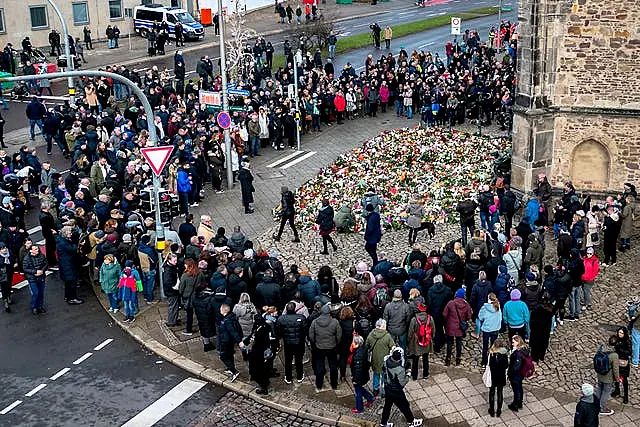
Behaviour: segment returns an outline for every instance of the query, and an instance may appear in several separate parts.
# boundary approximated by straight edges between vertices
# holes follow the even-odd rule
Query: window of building
[[[38,29],[47,28],[48,24],[47,7],[44,5],[40,5],[38,6],[30,6],[29,11],[30,9],[31,29]]]
[[[123,13],[122,0],[109,0],[109,16],[111,20],[119,20],[123,18]]]
[[[83,25],[89,23],[89,19],[88,6],[87,2],[72,3],[73,20],[75,25]]]
[[[6,33],[5,22],[4,13],[4,9],[0,9],[0,33]]]

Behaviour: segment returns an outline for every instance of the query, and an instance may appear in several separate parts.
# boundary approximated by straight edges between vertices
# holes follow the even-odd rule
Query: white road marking
[[[311,157],[317,153],[318,152],[312,151],[300,157],[285,165],[280,167],[280,169],[286,169],[306,159]]]
[[[31,397],[47,386],[47,384],[42,383],[24,395],[27,397]]]
[[[58,379],[70,371],[70,368],[66,367],[67,368],[64,368],[59,371],[51,377],[50,376],[50,380],[54,381]]]
[[[435,44],[435,42],[431,42],[418,46],[418,49],[428,46]]]
[[[38,225],[28,230],[27,231],[28,234],[31,235],[36,233],[42,230],[41,226]]]
[[[94,348],[94,351],[98,351],[102,349],[115,340],[111,338],[110,338],[108,339],[107,339],[100,344]]]
[[[299,155],[303,151],[295,151],[295,152],[270,164],[265,167],[269,168],[272,168],[293,158]]]
[[[74,365],[78,365],[87,359],[92,356],[93,353],[89,352],[87,353],[86,353],[82,356],[73,362]]]
[[[37,240],[36,245],[40,246],[45,244],[47,242],[45,241],[47,240],[43,239],[38,241]]]
[[[5,415],[11,411],[13,409],[22,403],[22,401],[21,400],[17,400],[13,402],[13,403],[6,407],[1,411],[0,410],[0,415]]]
[[[187,378],[135,416],[121,427],[149,427],[155,424],[178,407],[207,384],[206,382],[193,378]]]
[[[382,20],[378,20],[377,22],[379,23],[390,22],[394,20],[395,19],[384,19]]]

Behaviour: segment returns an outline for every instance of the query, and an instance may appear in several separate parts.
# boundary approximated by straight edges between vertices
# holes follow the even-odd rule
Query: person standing
[[[83,36],[85,45],[88,51],[89,50],[93,50],[91,35],[91,31],[86,25],[83,29]]]
[[[29,121],[30,131],[30,136],[31,140],[35,140],[35,126],[37,125],[40,130],[41,134],[43,133],[43,124],[42,120],[46,115],[47,112],[45,107],[35,95],[27,106],[26,111],[26,115]],[[39,90],[36,86],[35,91]]]
[[[622,327],[618,328],[614,347],[618,357],[619,372],[621,381],[615,382],[615,387],[611,397],[616,397],[620,396],[620,385],[622,385],[622,398],[623,404],[628,404],[628,388],[629,390],[628,378],[630,374],[630,360],[632,352],[632,344],[627,327]]]
[[[293,302],[287,302],[285,314],[279,317],[276,323],[279,334],[283,339],[283,343],[285,358],[285,373],[284,382],[288,384],[292,384],[292,363],[295,361],[297,383],[301,383],[304,379],[303,366],[303,358],[305,350],[305,344],[307,324],[305,316],[301,314],[296,313],[296,304]]]
[[[445,331],[447,343],[446,351],[445,364],[448,367],[451,363],[454,339],[456,346],[456,366],[461,364],[462,340],[466,333],[464,326],[466,321],[467,328],[472,316],[472,310],[470,305],[465,299],[465,290],[461,288],[455,292],[455,298],[447,303],[444,310],[443,315],[445,322]]]
[[[423,371],[422,379],[426,380],[429,376],[429,355],[433,350],[433,338],[435,330],[435,324],[433,319],[427,312],[427,306],[420,301],[417,306],[418,313],[413,316],[410,321],[407,335],[408,347],[408,356],[412,359],[411,368],[411,376],[415,382],[418,378],[418,362],[421,356]]]
[[[337,37],[333,31],[332,31],[329,36],[327,40],[328,44],[328,53],[329,59],[333,60],[335,57],[335,49],[337,42]]]
[[[109,311],[115,314],[119,309],[118,288],[121,271],[121,267],[112,254],[105,255],[103,263],[100,268],[99,273],[99,279],[101,288],[107,297],[110,304]]]
[[[467,231],[469,231],[472,236],[475,229],[475,212],[478,206],[476,202],[470,197],[470,191],[464,191],[464,199],[458,203],[456,209],[460,216],[460,221],[462,236],[462,244],[465,248],[467,244]]]
[[[584,272],[582,276],[582,284],[583,298],[582,311],[591,310],[591,290],[595,282],[595,279],[599,272],[599,261],[596,255],[593,247],[588,247],[586,251],[586,256],[583,260],[584,266]]]
[[[43,238],[45,239],[45,247],[49,268],[57,270],[56,247],[56,241],[55,237],[57,233],[54,216],[50,212],[51,207],[49,201],[43,201],[41,205],[41,211],[39,217],[39,221],[42,231]]]
[[[383,313],[383,318],[386,322],[388,331],[391,335],[395,343],[404,351],[406,351],[407,345],[407,331],[411,319],[412,313],[410,306],[402,298],[402,292],[400,289],[396,289],[393,294],[393,299],[385,307]]]
[[[250,169],[250,161],[244,161],[238,175],[238,180],[240,181],[242,198],[242,203],[244,207],[244,214],[250,214],[254,213],[254,209],[251,207],[254,201],[253,194],[255,191],[253,184],[254,177]]]
[[[582,396],[576,406],[576,410],[574,416],[574,427],[598,427],[599,425],[600,402],[597,396],[594,395],[594,387],[588,383],[584,383],[581,387]]]
[[[499,338],[491,345],[488,368],[491,373],[491,382],[489,392],[489,408],[488,412],[491,417],[495,416],[500,417],[503,403],[503,388],[506,384],[506,374],[509,363],[508,351],[503,340]],[[496,393],[497,395],[497,406],[495,401]]]
[[[173,253],[169,253],[164,264],[163,281],[164,293],[167,299],[167,320],[165,325],[169,327],[173,327],[178,325],[178,315],[180,303],[180,292],[175,288],[178,284],[178,269],[177,265],[178,259],[177,255]]]
[[[365,208],[368,214],[366,218],[367,219],[365,233],[364,237],[365,241],[365,249],[372,259],[372,268],[378,263],[377,249],[377,245],[380,241],[382,236],[380,220],[380,214],[374,210],[374,206],[371,204],[367,204]]]
[[[242,330],[238,320],[228,304],[223,304],[220,306],[221,320],[218,327],[217,340],[217,347],[221,361],[222,361],[227,369],[225,372],[231,376],[231,383],[236,380],[240,373],[235,367],[234,358],[234,351],[236,343],[242,351],[244,348]]]
[[[503,312],[503,322],[508,328],[508,334],[510,341],[516,334],[523,338],[527,337],[528,333],[530,317],[530,312],[528,306],[521,299],[521,292],[517,289],[513,289],[510,294],[510,300],[504,305]]]
[[[388,51],[390,49],[390,45],[393,33],[392,28],[388,25],[387,25],[384,30],[384,35],[385,47]]]
[[[480,322],[482,334],[482,351],[481,366],[483,367],[487,365],[489,348],[490,348],[498,337],[502,324],[502,314],[500,308],[500,303],[496,295],[492,292],[488,294],[487,302],[484,303],[479,311],[477,319]]]
[[[322,392],[325,373],[326,373],[325,358],[329,364],[330,384],[332,389],[336,391],[338,384],[337,348],[342,337],[342,331],[338,321],[330,315],[329,305],[325,304],[321,309],[321,314],[317,318],[313,320],[309,329],[309,338],[312,343],[316,353],[314,357],[315,364],[314,368],[314,372],[316,376],[315,387],[316,393]]]
[[[57,251],[60,270],[59,269],[60,278],[64,281],[65,289],[65,301],[71,305],[81,304],[85,301],[77,297],[77,284],[78,278],[77,271],[79,263],[78,256],[78,246],[72,240],[72,229],[68,225],[62,228],[57,236]]]
[[[205,281],[204,275],[201,273],[195,260],[191,258],[186,258],[184,261],[185,270],[182,276],[181,275],[178,291],[180,294],[182,305],[185,309],[186,313],[186,325],[183,335],[189,336],[193,335],[193,313],[194,315],[193,303],[195,291],[200,284]]]
[[[529,348],[522,337],[520,335],[516,335],[511,338],[512,349],[507,374],[513,390],[513,402],[507,406],[508,408],[515,412],[523,408],[523,381],[524,377],[521,371],[524,364],[525,357],[529,356]]]
[[[414,196],[410,201],[405,210],[408,213],[408,217],[406,223],[409,228],[409,235],[408,239],[409,243],[409,246],[413,246],[417,240],[418,232],[422,224],[422,217],[424,213],[424,208],[421,202],[418,197]]]
[[[616,208],[612,206],[608,206],[607,210],[607,214],[604,219],[602,228],[603,234],[603,245],[604,259],[601,265],[604,267],[612,266],[616,264],[617,258],[617,250],[616,245],[621,225],[620,227],[621,222]]]
[[[619,357],[616,351],[604,351],[604,344],[601,344],[594,358],[594,365],[598,380],[596,393],[600,401],[600,415],[611,415],[615,412],[606,405],[614,390],[614,384],[620,380],[619,363]],[[608,343],[610,347],[615,347],[618,338],[615,335],[610,337]],[[601,359],[606,357],[606,362],[602,363],[598,363],[598,359]]]
[[[374,45],[376,49],[380,49],[380,37],[382,29],[380,27],[377,23],[372,23],[369,27],[372,32],[374,41]]]
[[[35,315],[47,312],[44,307],[44,296],[46,273],[48,266],[47,260],[40,250],[39,246],[34,244],[29,248],[29,252],[25,257],[22,264],[23,266],[22,270],[25,276],[28,281],[32,297],[31,300],[31,312]]]
[[[184,30],[182,24],[179,22],[177,22],[174,27],[174,35],[176,42],[176,47],[184,47]],[[216,20],[213,22],[217,22],[217,18]]]
[[[127,323],[131,323],[135,322],[135,318],[137,302],[137,291],[141,284],[140,278],[138,272],[134,267],[132,261],[126,261],[124,269],[121,274],[118,286],[119,294],[119,298],[123,301],[125,318],[124,318],[123,322]]]
[[[214,295],[214,291],[208,287],[208,283],[206,280],[196,285],[193,302],[194,310],[198,321],[198,325],[203,345],[203,351],[208,352],[214,349],[214,344],[212,341],[216,334],[216,314],[213,308]]]
[[[4,241],[0,241],[0,291],[2,295],[3,303],[5,310],[7,313],[11,312],[10,306],[11,302],[11,287],[12,283],[11,279],[13,276],[13,261],[9,249]]]
[[[295,226],[295,201],[293,193],[285,186],[281,186],[280,222],[280,226],[277,234],[272,236],[275,241],[279,241],[283,232],[285,226],[288,221],[294,235],[293,243],[300,243],[298,232]]]
[[[52,29],[48,37],[51,48],[50,52],[50,56],[60,56],[61,54],[61,41],[60,34],[54,29]]]
[[[259,385],[255,391],[259,395],[268,395],[269,378],[272,372],[274,352],[271,346],[271,342],[273,335],[270,323],[262,316],[256,314],[254,317],[254,325],[252,333],[252,347],[249,356],[249,372],[251,379]]]
[[[372,387],[374,396],[378,396],[382,388],[382,397],[385,397],[384,388],[384,359],[389,353],[394,346],[394,342],[392,337],[386,329],[387,323],[384,319],[378,319],[375,325],[375,329],[370,333],[366,339],[366,345],[371,355],[371,368],[373,372],[373,382]]]
[[[363,399],[367,400],[364,406],[369,407],[373,405],[375,398],[365,387],[369,381],[370,377],[369,373],[370,365],[368,358],[367,348],[364,344],[364,340],[362,336],[354,335],[351,346],[351,366],[352,380],[354,388],[355,400],[355,407],[350,410],[354,413],[359,413],[363,412]]]
[[[409,427],[417,427],[422,425],[423,420],[414,417],[404,391],[404,387],[409,383],[409,378],[406,374],[404,363],[404,353],[401,348],[395,347],[389,355],[385,356],[384,365],[385,395],[385,400],[381,418],[380,426],[389,426],[388,422],[390,415],[392,406],[395,404],[405,417]]]

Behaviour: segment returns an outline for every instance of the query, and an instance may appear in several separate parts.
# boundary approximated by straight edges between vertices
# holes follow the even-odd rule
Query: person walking
[[[395,404],[405,417],[409,427],[417,427],[422,425],[423,420],[414,417],[404,391],[404,387],[409,383],[409,378],[406,374],[404,364],[404,353],[400,347],[394,347],[389,355],[385,356],[384,362],[385,400],[380,425],[389,427],[388,422],[393,405]]]
[[[31,310],[34,315],[45,313],[44,302],[44,297],[46,273],[48,266],[47,260],[40,250],[39,246],[34,244],[30,248],[22,263],[22,270],[28,282],[31,293]]]
[[[220,359],[228,370],[224,371],[231,376],[231,382],[234,382],[241,373],[235,368],[234,357],[234,351],[236,343],[242,351],[245,347],[243,340],[242,329],[235,315],[231,310],[230,306],[223,303],[220,307],[220,312],[222,317],[217,330],[217,347]]]
[[[489,389],[489,407],[488,412],[491,417],[495,416],[500,417],[503,403],[503,388],[506,384],[506,374],[509,363],[508,351],[503,340],[498,337],[491,347],[489,354],[489,368],[491,376],[491,383]],[[495,400],[497,394],[497,403]]]
[[[342,337],[342,331],[338,321],[330,316],[329,304],[322,305],[320,316],[313,320],[309,329],[309,338],[312,343],[316,353],[314,357],[315,364],[314,368],[314,372],[316,376],[315,387],[316,393],[322,392],[323,388],[324,376],[326,371],[325,364],[325,358],[329,365],[331,389],[336,390],[338,385],[338,377],[337,348]]]
[[[433,338],[435,330],[435,324],[433,318],[427,312],[427,307],[422,301],[417,304],[418,313],[413,316],[409,324],[407,336],[408,346],[408,356],[412,359],[411,368],[411,376],[414,381],[418,379],[418,372],[419,368],[418,363],[421,356],[422,358],[422,371],[423,369],[422,379],[426,380],[429,376],[429,355],[433,350]]]
[[[242,202],[244,209],[244,214],[250,214],[254,213],[254,209],[251,207],[254,202],[253,193],[255,190],[253,183],[254,178],[252,173],[250,169],[250,162],[245,160],[242,164],[242,167],[239,172],[238,177],[241,186]]]
[[[364,406],[369,407],[373,405],[375,398],[365,387],[370,379],[370,361],[369,363],[367,348],[364,344],[364,337],[354,334],[351,346],[351,364],[352,382],[354,387],[355,401],[355,407],[350,410],[354,413],[360,413],[364,411],[363,404],[363,398],[365,401]]]
[[[508,408],[515,412],[523,408],[523,381],[524,377],[521,371],[525,362],[524,359],[529,356],[529,348],[522,337],[519,335],[514,335],[511,340],[512,350],[510,357],[509,365],[507,374],[513,390],[513,402],[507,406]]]
[[[334,211],[329,203],[329,199],[322,199],[322,205],[319,210],[315,223],[319,225],[319,233],[322,238],[323,246],[323,251],[320,253],[324,255],[329,255],[327,244],[331,244],[334,252],[336,252],[338,248],[331,236],[331,234],[334,229]]]
[[[374,210],[374,206],[371,204],[367,204],[365,208],[368,214],[366,218],[366,226],[364,238],[365,240],[365,249],[372,259],[372,268],[378,263],[377,249],[377,245],[380,241],[382,236],[380,220],[380,214]]]
[[[455,298],[447,303],[444,310],[443,315],[445,322],[445,330],[447,347],[446,350],[445,365],[449,366],[451,363],[452,352],[454,340],[456,345],[456,366],[461,364],[462,340],[466,334],[469,322],[472,316],[472,310],[470,305],[465,299],[465,290],[461,288],[455,292]]]
[[[26,115],[29,121],[30,132],[30,136],[31,140],[35,140],[35,126],[37,125],[40,130],[41,134],[43,134],[43,124],[42,119],[46,116],[47,112],[45,107],[40,101],[38,97],[34,96],[31,101],[27,106],[26,111]],[[39,90],[37,87],[35,91]]]
[[[306,319],[304,315],[296,313],[296,304],[293,302],[287,302],[285,314],[279,317],[276,323],[279,334],[283,339],[283,345],[285,357],[285,371],[284,382],[288,384],[292,384],[292,364],[295,360],[296,376],[297,383],[301,383],[304,379],[303,366],[303,358],[305,350],[305,345],[307,325]]]
[[[384,359],[395,345],[392,337],[386,329],[387,323],[384,319],[378,319],[375,325],[375,329],[370,333],[366,339],[366,346],[371,355],[371,367],[373,374],[372,388],[374,397],[379,395],[382,389],[382,396],[384,399]]]
[[[299,235],[295,225],[295,201],[294,194],[286,186],[282,186],[281,189],[280,218],[280,226],[277,234],[272,236],[275,241],[280,241],[286,223],[288,222],[294,234],[293,243],[300,243]]]
[[[110,305],[109,311],[115,314],[119,312],[119,308],[118,287],[122,268],[115,258],[112,254],[105,255],[103,263],[100,268],[99,273],[99,279],[101,288],[107,297]]]
[[[598,398],[594,393],[594,387],[588,383],[584,383],[581,387],[582,396],[576,406],[574,417],[574,427],[598,427],[599,425],[600,402]]]

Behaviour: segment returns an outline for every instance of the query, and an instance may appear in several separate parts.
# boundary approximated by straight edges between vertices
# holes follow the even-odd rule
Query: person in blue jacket
[[[521,296],[521,292],[517,289],[513,289],[510,294],[511,300],[504,305],[503,312],[503,320],[508,329],[509,342],[516,335],[520,336],[524,339],[527,337],[529,328],[530,314],[528,306],[524,302],[520,300]]]
[[[535,231],[535,227],[534,223],[538,220],[538,218],[540,211],[540,203],[537,197],[533,196],[528,200],[525,211],[525,216],[528,220],[527,224],[528,223],[532,231]]]
[[[365,249],[372,259],[372,266],[374,266],[378,263],[377,250],[377,245],[380,241],[382,236],[380,225],[380,214],[374,210],[374,206],[368,203],[365,209],[368,213],[367,217],[366,228],[364,237],[365,241]]]
[[[185,215],[189,213],[189,194],[191,191],[191,181],[189,171],[189,163],[185,163],[181,169],[179,169],[177,176],[177,188],[179,199],[180,206],[180,210],[181,214]]]

